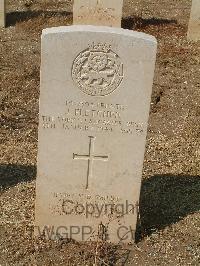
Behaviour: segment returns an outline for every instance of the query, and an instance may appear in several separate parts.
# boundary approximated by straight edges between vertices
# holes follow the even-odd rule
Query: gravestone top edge
[[[134,37],[140,39],[144,39],[147,41],[153,42],[153,43],[157,44],[157,41],[155,37],[151,35],[141,32],[133,31],[126,29],[117,28],[105,26],[101,26],[83,25],[73,25],[71,26],[65,26],[55,27],[44,29],[42,31],[42,36],[48,35],[51,34],[68,33],[71,32],[92,32],[101,33],[120,34],[125,36]]]

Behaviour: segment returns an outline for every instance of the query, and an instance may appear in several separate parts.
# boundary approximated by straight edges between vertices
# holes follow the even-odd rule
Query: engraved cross
[[[89,154],[85,155],[73,154],[73,159],[86,160],[88,161],[87,173],[86,188],[87,190],[89,186],[89,179],[92,178],[92,171],[93,161],[95,160],[104,161],[108,161],[108,156],[98,155],[100,156],[94,155],[94,147],[95,137],[91,136],[89,136]]]

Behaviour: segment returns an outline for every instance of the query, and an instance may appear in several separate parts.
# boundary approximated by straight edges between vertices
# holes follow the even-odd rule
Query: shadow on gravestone
[[[0,190],[4,190],[23,182],[29,182],[36,178],[36,166],[29,165],[25,165],[7,164],[2,164],[4,165],[0,165]]]
[[[64,16],[62,17],[72,16],[72,12],[62,11],[45,11],[41,10],[35,11],[27,10],[29,11],[25,11],[13,12],[7,13],[6,18],[6,26],[13,26],[17,23],[20,22],[27,21],[30,19],[36,18],[40,16],[42,16],[45,18],[56,16]]]
[[[162,229],[181,220],[188,215],[198,211],[200,211],[200,176],[193,176],[179,175],[175,176],[168,174],[164,175],[156,175],[142,181],[141,193],[140,202],[140,225],[138,222],[137,235],[137,240],[141,239],[144,235],[150,235],[154,232],[158,230]]]
[[[175,176],[169,174],[165,175],[156,175],[142,181],[140,204],[140,221],[138,221],[136,236],[136,240],[139,241],[146,235],[150,235],[157,230],[164,229],[164,228],[181,220],[188,215],[200,210],[200,202],[199,198],[200,192],[200,176],[187,176],[181,175]],[[36,178],[36,166],[25,165],[25,166],[21,165],[5,164],[0,166],[0,188],[5,190],[22,182],[30,182]]]
[[[155,17],[150,18],[146,18],[146,19],[141,17],[135,16],[129,16],[122,19],[122,28],[132,30],[137,26],[141,26],[139,27],[143,28],[149,25],[156,25],[173,24],[177,24],[177,20],[171,19],[153,18]]]

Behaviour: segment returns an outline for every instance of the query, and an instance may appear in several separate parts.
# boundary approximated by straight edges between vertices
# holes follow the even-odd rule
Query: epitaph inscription
[[[92,43],[89,48],[80,53],[74,61],[72,68],[72,77],[74,81],[84,93],[93,96],[104,96],[108,95],[114,91],[115,91],[122,81],[123,77],[123,65],[118,55],[111,50],[111,45],[106,44],[102,43],[97,43],[99,44]]]

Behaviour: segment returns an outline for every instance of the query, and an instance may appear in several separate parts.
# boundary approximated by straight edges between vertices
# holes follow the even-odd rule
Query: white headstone
[[[48,226],[51,238],[57,235],[83,241],[89,239],[96,240],[97,234],[117,244],[124,235],[124,241],[129,242],[133,239],[137,218],[137,207],[139,198],[149,112],[157,44],[154,37],[141,33],[126,30],[107,27],[85,26],[71,26],[44,30],[42,36],[41,90],[40,99],[38,166],[36,208],[36,223],[35,232],[37,236]]]
[[[188,39],[191,40],[196,41],[200,40],[200,0],[192,0],[192,6],[190,18],[188,32]]]
[[[0,0],[0,27],[5,27],[5,0]]]
[[[123,0],[74,0],[73,11],[73,24],[76,25],[81,25],[79,24],[88,25],[106,26],[115,27],[121,27],[122,10],[123,4]]]

